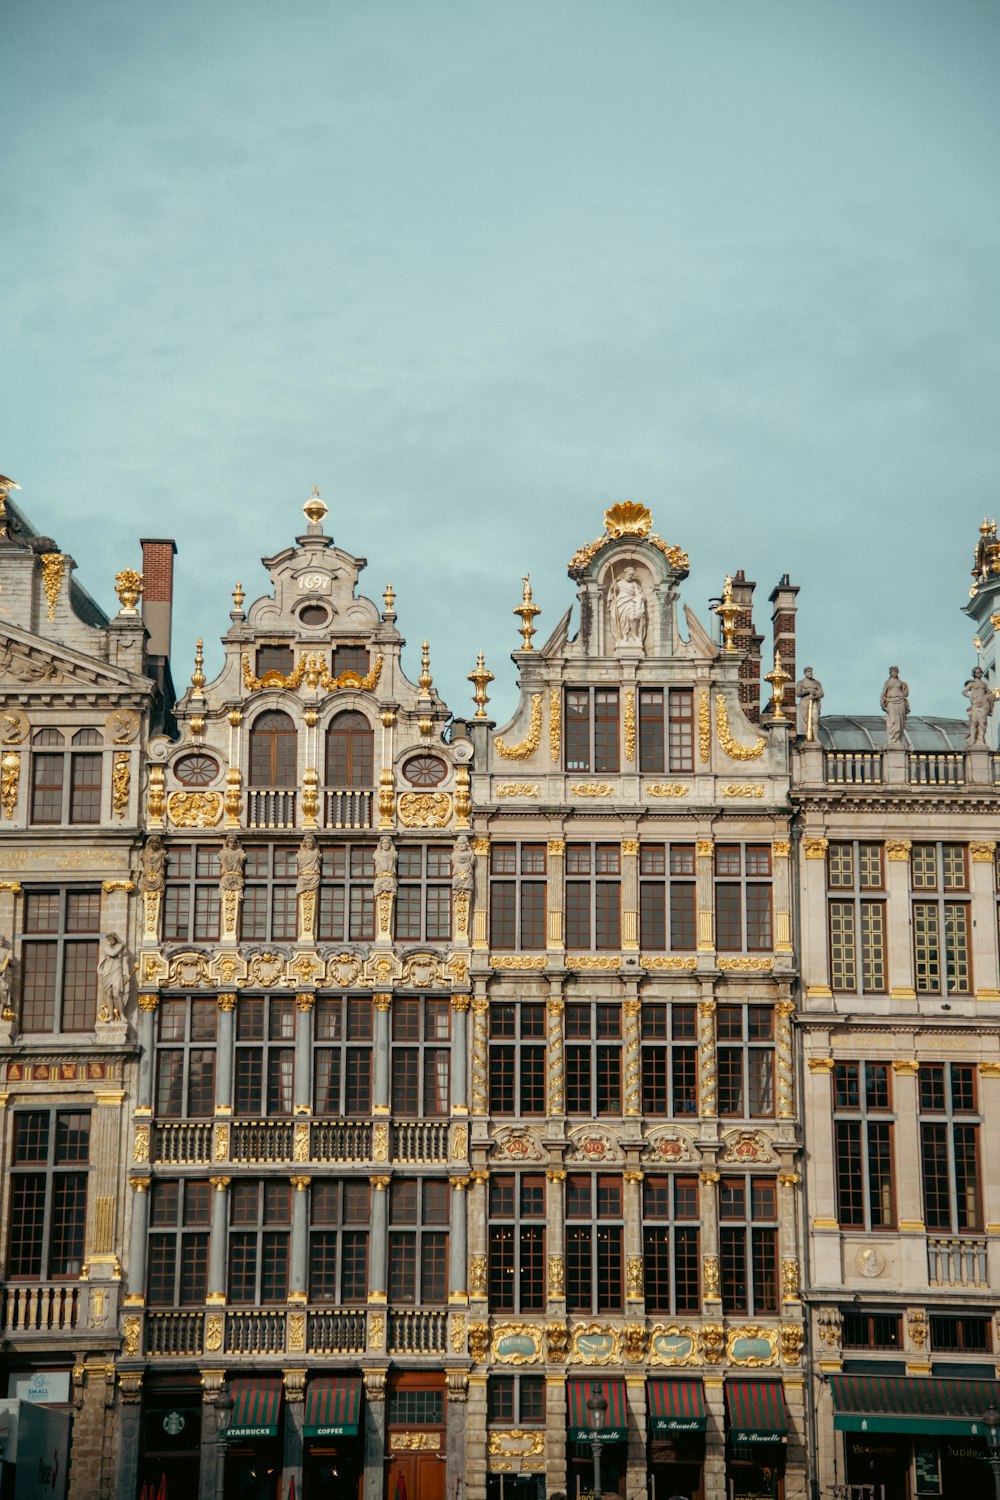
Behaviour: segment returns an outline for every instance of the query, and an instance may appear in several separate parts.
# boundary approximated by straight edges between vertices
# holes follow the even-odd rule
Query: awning
[[[649,1429],[651,1433],[684,1432],[704,1432],[708,1423],[701,1379],[670,1379],[650,1379],[648,1384],[649,1400]]]
[[[984,1436],[982,1417],[987,1408],[1000,1403],[1000,1382],[954,1378],[835,1374],[829,1377],[834,1405],[834,1426],[836,1430],[886,1433],[937,1434],[960,1436]]]
[[[232,1389],[234,1404],[231,1419],[225,1433],[226,1440],[277,1436],[282,1386],[281,1377],[256,1376],[234,1379]]]
[[[600,1442],[622,1441],[627,1438],[627,1413],[625,1384],[623,1380],[601,1379],[592,1381],[587,1379],[573,1379],[568,1382],[568,1437],[570,1441],[593,1441],[596,1436]],[[590,1423],[587,1408],[587,1399],[592,1385],[600,1386],[607,1404],[603,1427],[596,1434]]]
[[[728,1379],[724,1387],[728,1438],[737,1443],[787,1441],[787,1417],[781,1380],[745,1379]]]
[[[358,1434],[362,1380],[355,1376],[321,1376],[311,1378],[306,1391],[302,1432],[305,1437],[334,1437]]]

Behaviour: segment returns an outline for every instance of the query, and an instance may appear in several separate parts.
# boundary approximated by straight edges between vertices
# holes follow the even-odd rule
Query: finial
[[[303,508],[304,515],[311,526],[319,526],[328,513],[328,508],[320,495],[318,487],[314,485],[312,493]]]
[[[721,620],[724,650],[729,651],[735,650],[735,621],[740,609],[733,601],[733,583],[731,575],[726,575],[722,598],[715,611]]]
[[[780,648],[775,647],[773,670],[763,678],[772,686],[772,696],[770,706],[770,710],[775,720],[785,720],[787,716],[784,710],[784,688],[791,680],[791,675],[785,670],[781,658]]]
[[[383,594],[383,598],[385,606],[385,616],[388,618],[395,618],[394,604],[396,595],[392,583],[387,583]]]
[[[237,581],[232,593],[234,608],[237,613],[242,613],[242,608],[245,597],[245,595],[241,581]]]
[[[532,619],[541,613],[540,607],[533,602],[529,576],[525,575],[523,579],[522,602],[511,611],[521,619],[520,632],[522,634],[524,651],[534,651],[531,641],[535,631]]]
[[[204,698],[203,689],[206,681],[203,669],[203,641],[201,637],[196,640],[195,661],[195,669],[191,678],[191,698]]]
[[[422,644],[421,672],[417,682],[421,690],[421,696],[428,696],[432,685],[432,680],[430,669],[429,642],[425,639]]]
[[[485,667],[483,650],[478,655],[477,664],[475,670],[467,675],[467,680],[474,684],[474,701],[477,705],[475,719],[487,719],[486,704],[490,701],[486,691],[487,685],[494,680],[494,675]]]
[[[126,616],[135,616],[137,612],[136,606],[143,590],[143,575],[135,569],[128,568],[118,572],[115,577],[115,587],[120,603],[120,614]]]

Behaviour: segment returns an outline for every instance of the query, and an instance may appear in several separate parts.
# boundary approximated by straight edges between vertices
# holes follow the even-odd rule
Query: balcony
[[[248,790],[247,827],[255,829],[294,829],[296,825],[296,791],[287,789],[255,787]]]
[[[449,1159],[448,1122],[416,1122],[395,1123],[392,1128],[392,1162],[417,1163],[445,1162]]]
[[[860,785],[879,784],[882,780],[882,756],[880,752],[826,752],[824,757],[825,779],[828,783],[843,785]]]
[[[291,1121],[233,1121],[231,1129],[230,1159],[234,1162],[251,1163],[284,1163],[293,1161],[293,1148],[294,1126]]]
[[[333,829],[366,830],[373,827],[372,818],[374,793],[370,790],[327,788],[324,792],[325,827]]]
[[[388,1350],[389,1354],[443,1353],[446,1349],[447,1315],[443,1312],[390,1309],[388,1317]]]
[[[225,1339],[225,1353],[237,1355],[283,1354],[285,1349],[285,1312],[241,1311],[229,1311],[226,1316]]]
[[[201,1164],[210,1162],[212,1158],[212,1125],[208,1122],[191,1123],[155,1124],[152,1133],[152,1161],[172,1165]]]
[[[337,1120],[314,1122],[311,1129],[310,1152],[311,1160],[319,1162],[366,1162],[371,1160],[372,1138],[372,1125],[368,1122],[354,1122]]]
[[[67,1285],[7,1285],[2,1292],[2,1336],[7,1337],[36,1333],[45,1334],[55,1330],[76,1329],[80,1308],[78,1283]]]
[[[307,1353],[315,1354],[363,1353],[366,1346],[366,1315],[364,1309],[350,1310],[331,1310],[311,1310],[307,1317]]]
[[[965,781],[965,757],[962,753],[946,752],[909,752],[907,759],[908,779],[911,785],[923,785],[934,786],[947,785],[952,786],[963,785]]]
[[[198,1356],[203,1353],[203,1334],[204,1314],[200,1311],[185,1312],[148,1313],[145,1322],[145,1353],[149,1356],[185,1357]]]
[[[983,1287],[988,1286],[987,1240],[974,1238],[929,1238],[927,1242],[928,1266],[928,1279],[932,1286]]]

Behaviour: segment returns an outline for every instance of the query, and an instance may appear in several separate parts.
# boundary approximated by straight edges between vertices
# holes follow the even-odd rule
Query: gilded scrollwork
[[[542,726],[542,693],[532,694],[532,703],[527,737],[517,744],[509,745],[498,737],[494,739],[494,747],[500,758],[508,760],[525,760],[536,751],[540,742]]]
[[[561,702],[559,689],[554,689],[550,692],[549,709],[549,738],[551,759],[554,764],[558,763],[560,757],[561,741]]]
[[[730,727],[725,696],[719,692],[716,696],[716,731],[718,743],[727,756],[738,761],[750,761],[759,759],[763,753],[767,741],[762,737],[753,745],[747,746],[740,743],[733,738]]]
[[[635,690],[630,688],[624,692],[624,749],[626,762],[634,763],[636,756],[636,721]]]
[[[215,791],[206,792],[176,791],[170,794],[167,803],[167,810],[170,821],[177,827],[191,828],[216,826],[223,818],[224,804],[222,793]]]
[[[422,793],[408,792],[400,795],[397,803],[400,822],[406,827],[419,828],[444,828],[451,818],[452,802],[450,795],[446,793]]]
[[[8,750],[0,758],[0,800],[5,818],[9,820],[13,818],[18,798],[21,764],[21,757],[16,751]]]

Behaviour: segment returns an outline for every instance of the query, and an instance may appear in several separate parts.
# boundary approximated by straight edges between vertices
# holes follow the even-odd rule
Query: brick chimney
[[[783,668],[789,675],[789,681],[784,687],[783,704],[786,713],[794,713],[794,685],[797,677],[796,656],[796,619],[798,586],[791,585],[787,572],[769,596],[769,601],[772,605],[773,646],[775,650],[780,650]]]
[[[753,594],[756,586],[755,582],[746,580],[744,570],[740,569],[732,576],[732,601],[740,608],[735,620],[735,644],[740,656],[738,687],[739,702],[748,719],[757,724],[760,718],[761,645],[764,637],[755,633],[752,614]]]
[[[176,553],[176,543],[170,539],[141,539],[143,567],[143,591],[141,611],[143,623],[149,635],[148,654],[167,660],[170,654],[172,623],[173,559]]]

